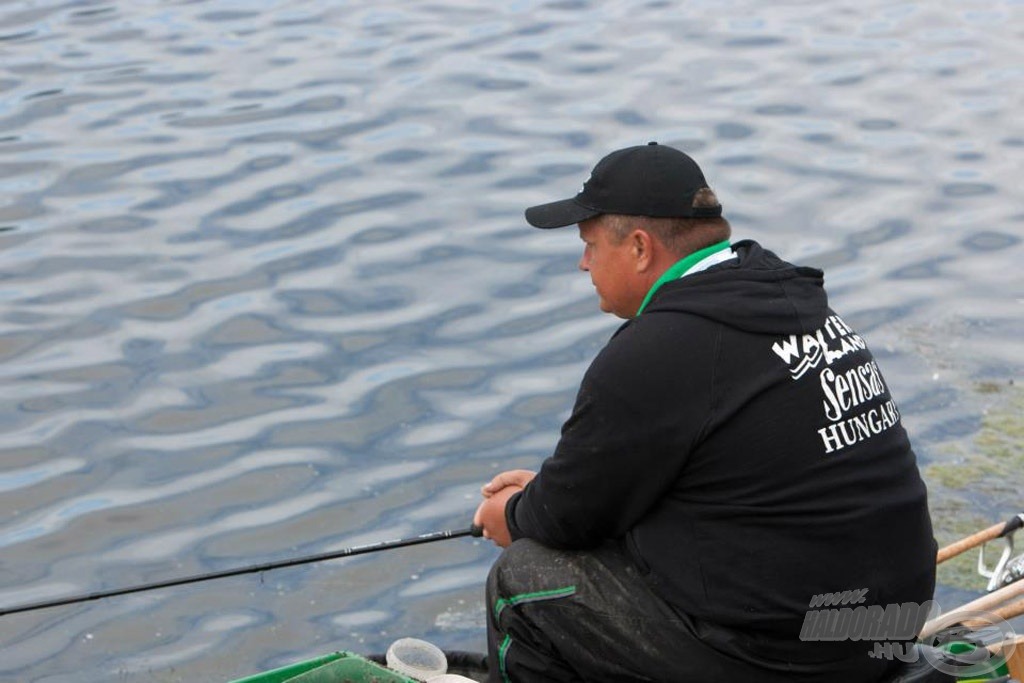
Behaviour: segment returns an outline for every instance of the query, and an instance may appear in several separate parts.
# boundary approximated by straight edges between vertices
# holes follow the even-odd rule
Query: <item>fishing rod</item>
[[[131,587],[107,590],[74,596],[31,603],[0,609],[0,616],[80,603],[129,594],[241,575],[262,572],[276,569],[410,546],[465,536],[480,537],[483,531],[481,527],[473,525],[468,528],[457,530],[447,530],[429,533],[413,537],[357,546],[330,552],[264,563],[150,583]]]
[[[1007,537],[1024,526],[1024,513],[1020,513],[1003,523],[998,523],[964,538],[941,549],[937,555],[937,563],[942,563],[968,550],[1000,537]]]

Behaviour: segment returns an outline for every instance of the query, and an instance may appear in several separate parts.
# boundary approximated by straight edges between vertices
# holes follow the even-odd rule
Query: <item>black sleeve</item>
[[[710,417],[717,335],[708,333],[707,326],[696,326],[705,333],[692,335],[681,329],[647,324],[634,326],[614,338],[589,367],[580,388],[572,414],[564,425],[554,454],[544,462],[536,478],[507,504],[506,516],[513,539],[527,536],[553,548],[585,548],[597,546],[607,539],[621,537],[649,512],[674,484]]]

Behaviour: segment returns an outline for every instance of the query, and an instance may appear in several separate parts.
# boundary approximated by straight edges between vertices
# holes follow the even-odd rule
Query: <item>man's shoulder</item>
[[[712,334],[722,323],[695,312],[669,309],[649,311],[629,321],[617,330],[610,340],[606,348],[614,346],[626,349],[646,349],[650,345],[658,347],[665,343],[676,344],[683,342],[700,342],[702,334]]]
[[[679,312],[644,313],[645,314],[624,324],[613,336],[597,355],[591,365],[591,372],[610,373],[632,373],[643,372],[649,375],[660,368],[706,362],[713,349],[714,341],[721,324],[694,314]]]

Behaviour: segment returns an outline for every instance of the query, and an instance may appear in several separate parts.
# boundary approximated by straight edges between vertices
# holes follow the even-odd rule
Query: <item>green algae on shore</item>
[[[1012,383],[1002,384],[983,382],[975,386],[975,392],[997,401],[983,414],[980,428],[968,444],[951,446],[951,462],[933,463],[923,467],[923,476],[931,489],[942,489],[941,495],[931,495],[934,531],[940,547],[1019,513],[1023,507],[1020,494],[1024,489],[1024,389]],[[979,590],[984,584],[976,569],[978,550],[971,550],[939,566],[937,579],[940,584],[971,590]],[[985,520],[976,511],[978,506],[968,499],[983,496],[986,506],[998,516]],[[991,558],[987,556],[990,566],[1002,550],[1002,544],[992,548]]]

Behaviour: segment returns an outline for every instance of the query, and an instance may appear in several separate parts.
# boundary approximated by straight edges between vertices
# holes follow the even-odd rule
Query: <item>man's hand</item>
[[[504,487],[513,486],[523,489],[536,475],[536,473],[528,470],[512,470],[503,472],[497,475],[489,482],[482,487],[481,492],[486,499],[501,491]]]
[[[514,470],[501,473],[481,489],[484,499],[474,515],[473,524],[483,528],[483,536],[491,540],[500,547],[507,547],[511,542],[510,533],[507,526],[505,514],[505,507],[509,498],[517,492],[522,490],[528,482],[534,478],[535,473],[524,470]]]

